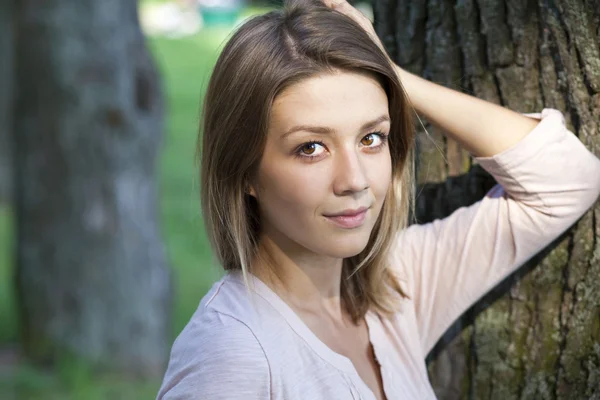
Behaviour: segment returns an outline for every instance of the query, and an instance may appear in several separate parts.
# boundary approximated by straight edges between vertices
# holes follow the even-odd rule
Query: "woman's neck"
[[[277,243],[268,236],[263,236],[260,241],[258,252],[252,264],[252,272],[293,308],[298,311],[313,314],[325,314],[336,320],[344,319],[344,311],[341,303],[340,290],[343,259],[336,259],[312,253],[296,244]]]

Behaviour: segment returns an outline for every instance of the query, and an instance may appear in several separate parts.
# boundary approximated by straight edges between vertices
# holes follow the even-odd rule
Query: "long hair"
[[[314,1],[286,3],[283,8],[248,20],[230,38],[219,57],[210,80],[205,98],[199,150],[201,154],[201,194],[203,215],[209,239],[220,264],[227,270],[242,270],[245,282],[252,271],[251,262],[256,255],[261,227],[256,200],[245,192],[259,165],[265,147],[268,124],[274,99],[287,87],[310,77],[336,71],[367,72],[379,82],[387,94],[391,124],[389,142],[392,164],[392,181],[381,211],[365,249],[357,255],[344,260],[342,276],[341,297],[344,306],[354,321],[361,319],[371,306],[387,316],[393,313],[398,299],[405,296],[397,278],[388,266],[388,253],[397,233],[406,226],[413,206],[413,151],[414,131],[411,107],[390,60],[360,26],[348,17]]]

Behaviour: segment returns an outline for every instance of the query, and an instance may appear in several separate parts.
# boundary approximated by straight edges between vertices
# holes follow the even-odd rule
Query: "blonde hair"
[[[343,14],[330,10],[318,2],[310,3],[287,3],[283,9],[250,19],[237,30],[225,46],[216,64],[208,86],[204,104],[202,137],[198,147],[201,154],[201,192],[203,216],[209,239],[219,261],[226,270],[241,270],[246,281],[252,267],[251,262],[257,253],[260,222],[256,200],[245,191],[258,167],[263,153],[272,104],[277,95],[287,87],[315,75],[339,70],[367,72],[379,82],[388,96],[391,125],[389,144],[392,162],[392,181],[381,212],[365,249],[357,255],[344,260],[341,294],[344,307],[355,322],[362,318],[371,306],[387,316],[394,311],[399,294],[405,296],[398,279],[387,266],[388,254],[397,233],[406,226],[413,207],[413,150],[414,132],[411,109],[399,80],[388,58],[359,25]]]

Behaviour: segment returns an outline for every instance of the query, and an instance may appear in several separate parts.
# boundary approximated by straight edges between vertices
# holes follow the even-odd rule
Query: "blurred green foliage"
[[[13,283],[13,276],[11,266],[13,262],[13,222],[12,209],[7,205],[0,205],[0,343],[15,340],[17,327]]]

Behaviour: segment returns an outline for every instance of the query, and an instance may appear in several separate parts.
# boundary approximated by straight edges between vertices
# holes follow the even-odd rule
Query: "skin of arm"
[[[412,104],[418,113],[443,130],[447,136],[458,142],[474,156],[489,157],[499,153],[515,145],[537,125],[538,121],[503,107],[486,101],[439,85],[410,73],[395,65],[396,70]]]
[[[418,113],[443,130],[445,135],[459,143],[475,157],[489,157],[499,153],[515,145],[533,129],[539,121],[503,107],[445,87],[434,83],[406,71],[397,65],[390,59],[396,71],[412,105]],[[387,54],[386,50],[377,36],[370,20],[345,0],[324,0],[325,5],[348,16],[358,23],[369,35],[378,46]]]

